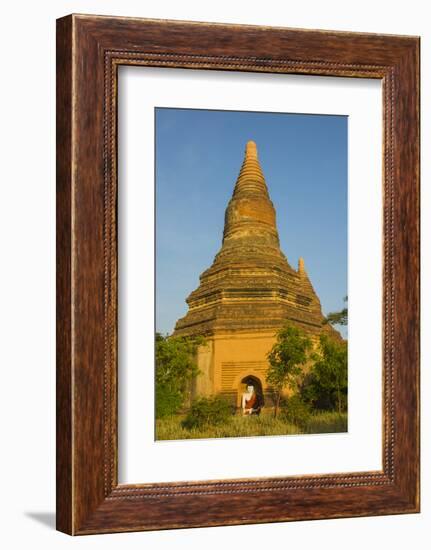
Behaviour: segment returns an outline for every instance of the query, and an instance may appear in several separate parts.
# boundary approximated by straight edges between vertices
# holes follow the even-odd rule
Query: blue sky
[[[276,212],[281,247],[292,267],[296,269],[299,256],[304,257],[306,269],[322,304],[323,313],[342,309],[347,289],[347,118],[343,116],[156,108],[156,330],[163,333],[171,333],[177,320],[187,312],[185,297],[199,285],[199,275],[210,266],[221,245],[225,209],[231,196],[242,163],[246,141],[251,139],[256,142],[260,161]]]

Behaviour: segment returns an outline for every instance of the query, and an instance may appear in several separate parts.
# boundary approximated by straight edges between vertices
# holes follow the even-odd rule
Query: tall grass
[[[327,433],[332,433],[347,432],[348,426],[348,422],[347,413],[329,412],[322,412],[311,416],[304,429],[304,433],[312,434]]]
[[[228,422],[222,425],[188,429],[181,426],[185,416],[178,415],[162,419],[156,421],[156,440],[196,439],[263,436],[330,433],[347,432],[347,413],[340,414],[331,412],[314,413],[302,428],[278,418],[274,418],[272,414],[262,414],[258,416],[232,416]]]

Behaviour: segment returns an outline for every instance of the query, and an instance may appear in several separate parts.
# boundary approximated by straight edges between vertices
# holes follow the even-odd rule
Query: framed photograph
[[[77,15],[57,20],[57,528],[69,535],[419,512],[419,37]]]

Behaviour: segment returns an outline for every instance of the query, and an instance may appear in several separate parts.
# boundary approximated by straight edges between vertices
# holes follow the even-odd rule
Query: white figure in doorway
[[[246,391],[242,395],[242,411],[243,415],[250,415],[254,412],[257,405],[257,395],[255,389],[253,385],[248,385]]]

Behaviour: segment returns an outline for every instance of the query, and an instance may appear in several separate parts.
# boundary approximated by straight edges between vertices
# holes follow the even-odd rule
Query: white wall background
[[[14,0],[2,5],[2,73],[0,111],[1,151],[0,248],[1,252],[0,289],[0,362],[1,368],[0,399],[1,445],[0,538],[3,548],[33,547],[56,550],[72,546],[82,548],[209,548],[232,548],[251,543],[256,547],[267,546],[351,550],[382,546],[396,550],[411,546],[419,550],[428,548],[425,532],[431,521],[430,430],[431,425],[430,374],[431,344],[429,338],[422,338],[423,434],[422,513],[418,515],[306,522],[71,538],[54,531],[55,405],[55,36],[55,19],[71,12],[195,20],[420,35],[422,42],[422,152],[431,151],[431,126],[429,98],[431,94],[431,35],[427,2],[418,0],[403,1],[393,0],[350,2],[343,0],[304,0],[293,2],[269,0],[261,2],[219,0],[215,2],[162,0],[142,2],[135,0],[63,0],[36,2]],[[422,323],[424,336],[431,330],[431,256],[431,208],[430,167],[427,154],[422,154],[422,237],[423,249],[422,272]]]

